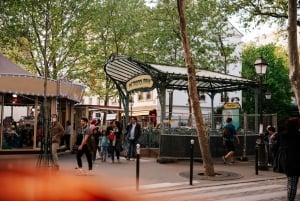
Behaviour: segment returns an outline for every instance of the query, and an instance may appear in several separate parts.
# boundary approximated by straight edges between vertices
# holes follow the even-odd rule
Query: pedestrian
[[[108,137],[110,133],[113,132],[113,121],[110,121],[109,124],[106,129],[106,134]],[[112,153],[111,149],[112,149],[111,143],[108,148],[108,157],[111,157],[111,151]]]
[[[108,149],[109,143],[110,143],[105,130],[102,131],[103,135],[100,138],[99,145],[101,148],[101,153],[100,151],[101,157],[102,162],[106,162],[106,160],[108,153]]]
[[[97,121],[96,119],[95,119],[93,119],[90,124],[90,129],[92,133],[93,129],[97,126],[95,125]]]
[[[136,155],[136,144],[138,140],[141,135],[141,126],[138,122],[137,124],[137,119],[134,115],[132,118],[131,116],[131,123],[127,126],[126,131],[126,137],[128,141],[128,148],[127,155],[126,159],[128,160],[132,157],[134,158]]]
[[[233,121],[231,117],[228,117],[226,120],[226,124],[223,129],[223,133],[225,130],[227,134],[222,136],[223,138],[223,144],[226,148],[227,150],[227,154],[223,156],[222,157],[224,164],[226,164],[228,159],[231,162],[229,163],[234,163],[235,143],[235,139],[238,145],[240,142],[239,138],[236,132],[235,126],[232,124],[232,120]]]
[[[113,129],[112,133],[114,136],[113,140],[111,140],[111,155],[112,163],[114,163],[114,157],[116,154],[117,161],[120,162],[120,154],[122,147],[121,137],[122,135],[122,129],[121,124],[120,122],[115,120],[114,122],[113,120]]]
[[[67,119],[65,133],[64,138],[67,152],[68,151],[70,151],[70,139],[72,126],[71,128],[71,122],[68,120]]]
[[[51,126],[50,133],[52,145],[52,147],[51,145],[52,155],[54,167],[57,170],[59,170],[58,159],[57,151],[58,151],[60,143],[61,138],[62,138],[65,132],[64,128],[63,127],[60,123],[57,118],[57,114],[52,114],[51,117],[52,117],[52,121]]]
[[[96,147],[96,152],[95,157],[96,159],[100,159],[100,156],[101,150],[99,143],[101,134],[102,136],[100,129],[100,127],[98,126],[96,126],[96,133],[94,135]]]
[[[278,133],[276,131],[275,127],[271,126],[270,126],[266,128],[268,129],[267,130],[269,134],[268,137],[268,166],[273,166],[274,156],[276,154],[277,150],[278,135]]]
[[[286,123],[286,129],[282,132],[279,135],[278,145],[279,147],[276,157],[281,155],[283,161],[279,163],[284,167],[280,167],[287,176],[287,195],[288,201],[294,201],[296,196],[300,172],[300,159],[299,155],[300,151],[300,121],[299,117],[290,117]]]
[[[99,139],[98,127],[94,127],[91,134],[91,141],[92,145],[91,143],[92,147],[91,145],[92,151],[92,160],[95,162],[97,154],[98,149]]]
[[[92,152],[91,152],[89,144],[88,145],[89,138],[91,134],[90,130],[88,127],[88,119],[84,117],[82,117],[80,121],[81,127],[81,131],[80,135],[82,135],[82,139],[81,143],[78,147],[78,151],[76,155],[77,162],[78,166],[78,171],[77,175],[84,175],[85,173],[83,172],[82,165],[82,160],[81,158],[83,154],[85,154],[87,159],[88,165],[88,170],[89,170],[87,174],[90,175],[92,174],[93,163],[92,162]]]

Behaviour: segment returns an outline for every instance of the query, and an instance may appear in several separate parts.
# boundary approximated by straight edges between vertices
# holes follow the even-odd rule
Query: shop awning
[[[45,79],[39,76],[35,76],[21,67],[15,64],[0,54],[0,93],[5,93],[26,95],[35,96],[44,96],[44,83]],[[47,79],[47,97],[59,97],[68,99],[76,102],[80,102],[82,98],[84,92],[84,88],[82,85],[74,84],[67,80],[62,80],[64,79],[59,80]]]

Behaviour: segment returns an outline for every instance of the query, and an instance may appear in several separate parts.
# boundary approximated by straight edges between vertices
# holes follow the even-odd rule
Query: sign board
[[[224,109],[233,109],[240,108],[241,107],[239,103],[237,102],[233,102],[231,103],[225,103],[224,105]]]
[[[222,123],[224,127],[226,124],[226,119],[229,117],[231,117],[233,121],[233,125],[234,125],[236,129],[238,129],[240,125],[239,124],[239,119],[240,109],[241,107],[239,103],[237,102],[234,102],[230,103],[226,103],[224,104],[224,108],[222,112],[222,118],[223,116]]]
[[[134,90],[139,89],[152,88],[153,86],[153,81],[150,75],[140,75],[136,77],[135,77],[127,82],[126,85],[126,89],[128,92]]]

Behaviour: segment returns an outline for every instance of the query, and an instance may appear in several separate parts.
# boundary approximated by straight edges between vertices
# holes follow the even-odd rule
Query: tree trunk
[[[297,106],[298,104],[299,114],[300,112],[300,74],[299,59],[298,50],[297,29],[297,1],[295,0],[289,0],[288,3],[288,40],[289,60],[289,64],[290,80],[292,87],[292,91],[293,89],[295,95]]]
[[[215,176],[214,168],[208,141],[208,136],[206,132],[206,129],[204,125],[202,113],[199,102],[197,86],[195,77],[196,77],[195,67],[193,63],[192,56],[190,50],[190,45],[188,40],[184,10],[184,0],[177,0],[178,11],[179,15],[180,27],[180,33],[183,46],[184,50],[185,62],[187,67],[188,75],[188,88],[189,90],[191,103],[193,110],[195,118],[196,126],[200,148],[201,154],[202,154],[204,170],[204,174],[208,176]]]

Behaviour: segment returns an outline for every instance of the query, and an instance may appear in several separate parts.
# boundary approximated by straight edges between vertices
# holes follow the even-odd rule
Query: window
[[[117,102],[117,97],[112,97],[111,100],[113,104],[116,104]]]
[[[199,96],[199,100],[201,101],[205,101],[206,100],[206,96],[205,96],[204,92],[200,92],[198,96]]]
[[[152,99],[152,92],[147,92],[146,94],[146,98],[147,100]]]
[[[143,99],[143,94],[144,93],[140,92],[138,94],[138,100],[143,100],[144,98]]]

